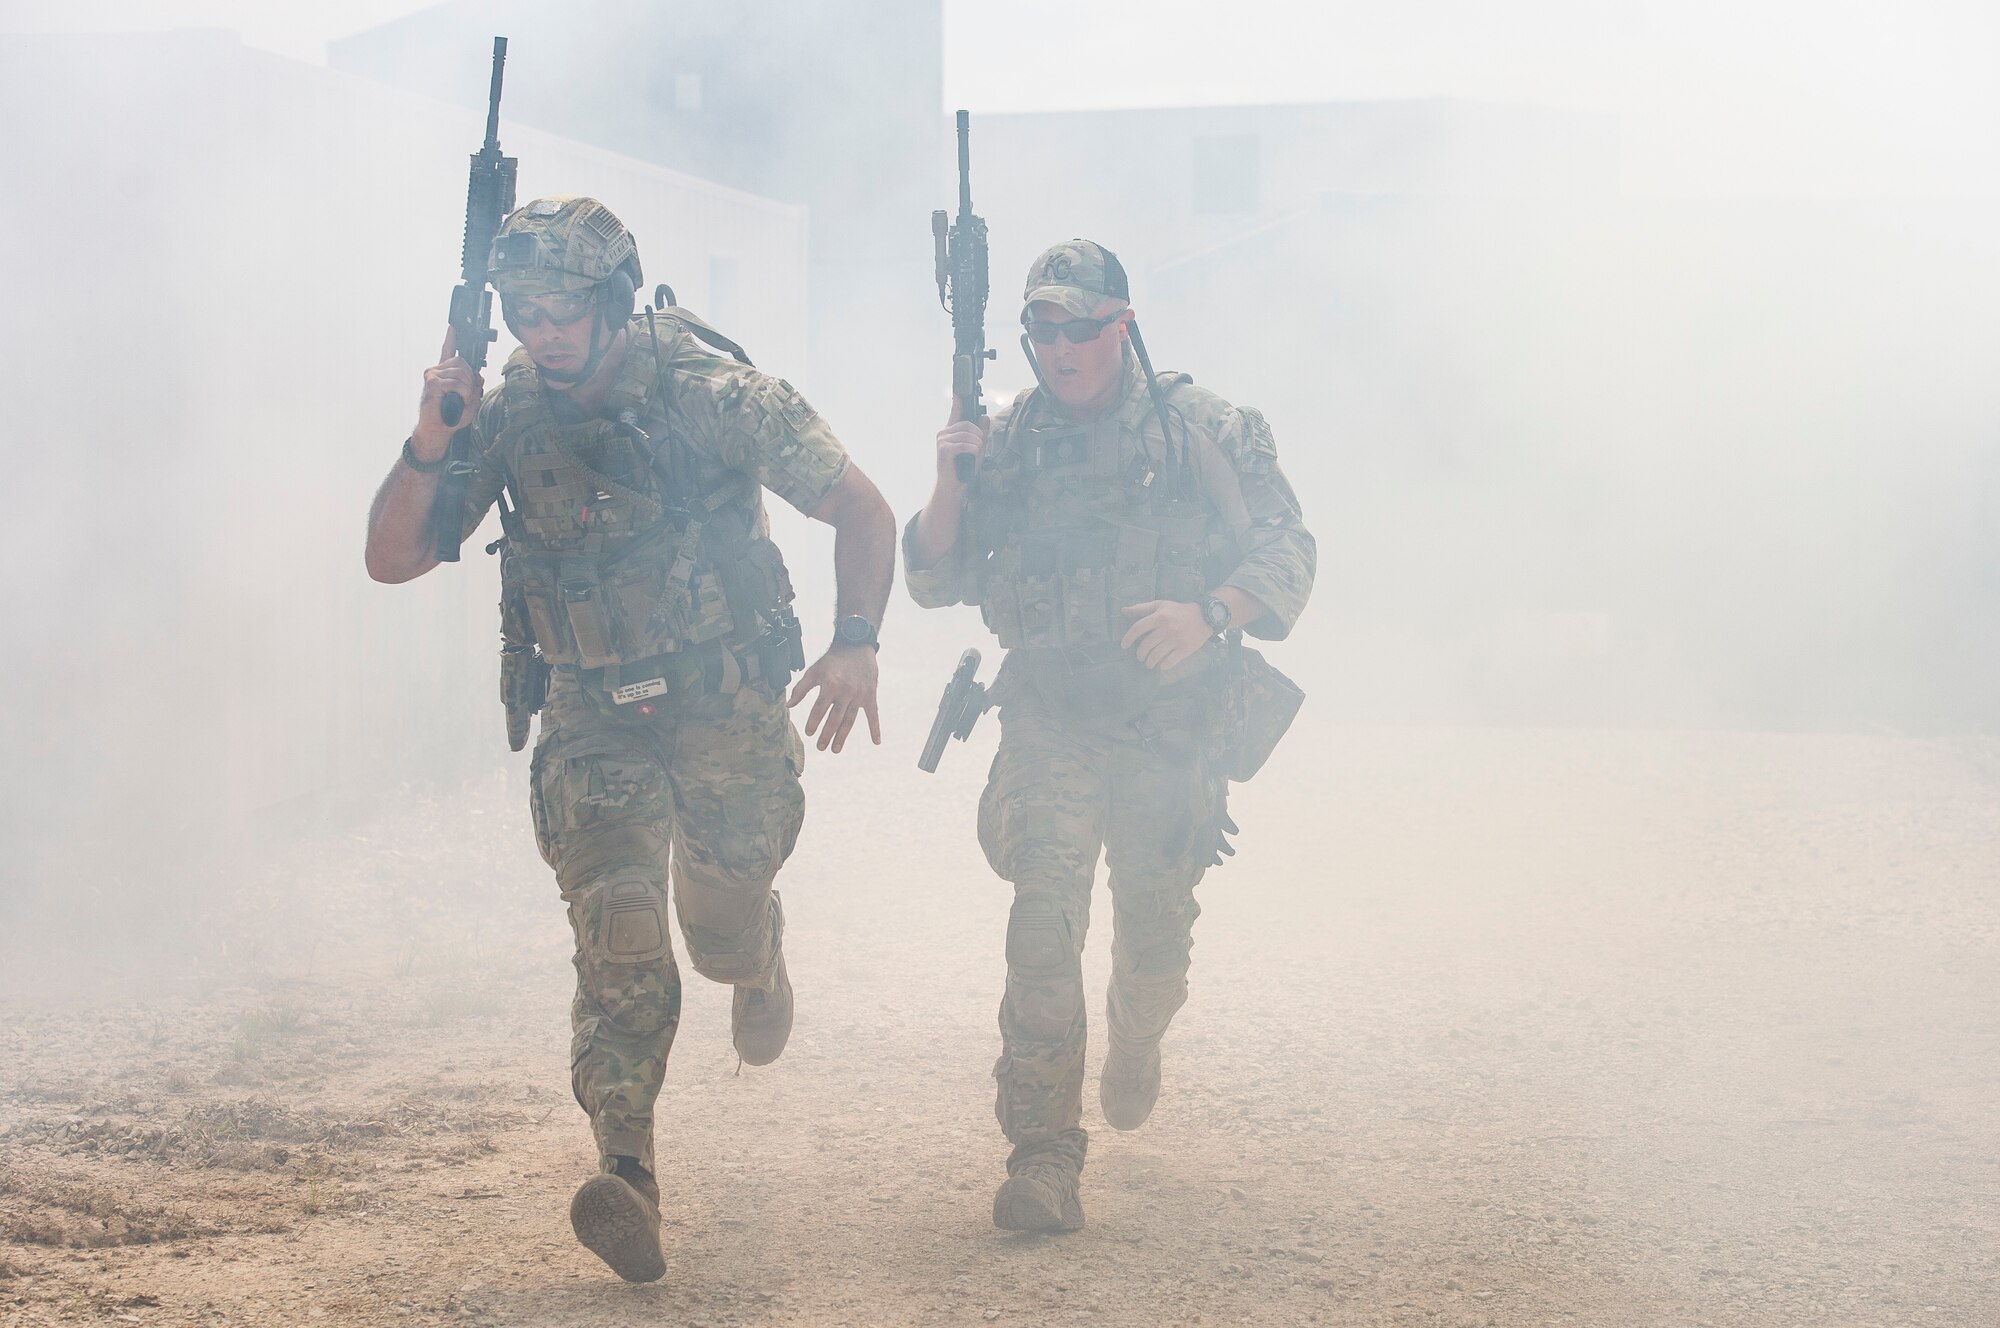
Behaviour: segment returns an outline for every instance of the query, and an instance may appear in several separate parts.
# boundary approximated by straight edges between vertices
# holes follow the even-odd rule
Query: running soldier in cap
[[[1276,640],[1289,634],[1311,591],[1317,554],[1263,418],[1173,374],[1151,375],[1118,259],[1098,245],[1077,239],[1045,250],[1028,273],[1022,318],[1039,384],[987,421],[953,420],[937,437],[935,491],[903,534],[909,592],[925,608],[972,602],[1007,651],[991,694],[1000,711],[1001,741],[977,815],[980,842],[993,869],[1015,887],[1007,934],[996,1113],[1012,1149],[992,1217],[1005,1230],[1070,1230],[1083,1225],[1078,1186],[1088,1140],[1080,1121],[1086,1020],[1080,963],[1099,851],[1108,861],[1114,933],[1099,1104],[1109,1124],[1130,1131],[1148,1119],[1160,1089],[1162,1035],[1185,998],[1197,882],[1228,848],[1227,781],[1252,775],[1295,711],[1300,694],[1240,641],[1241,632]],[[978,459],[970,484],[958,479],[957,457]]]
[[[838,753],[861,715],[878,744],[876,636],[893,575],[895,522],[883,499],[813,409],[789,384],[751,369],[732,343],[680,308],[634,317],[641,272],[633,239],[610,210],[589,197],[534,200],[507,217],[493,246],[490,279],[520,346],[489,393],[447,340],[442,361],[426,371],[418,419],[370,512],[366,565],[377,581],[405,582],[435,567],[438,531],[463,540],[498,502],[503,526],[503,631],[509,668],[549,668],[530,798],[539,847],[556,875],[576,937],[572,1088],[592,1121],[602,1168],[576,1192],[570,1213],[578,1238],[628,1281],[662,1276],[653,1112],[679,1016],[682,992],[668,925],[669,871],[689,961],[704,976],[733,985],[732,1038],[744,1062],[763,1066],[780,1055],[792,1026],[793,998],[781,946],[783,915],[771,884],[801,829],[803,742],[786,709],[786,683],[802,661],[785,564],[768,535],[763,488],[834,529],[839,622],[834,641],[791,690],[791,705],[817,692],[805,729]],[[448,510],[436,501],[448,451],[470,463],[463,501]],[[478,408],[457,448],[442,405],[450,393]],[[511,738],[520,746],[532,704],[509,682]]]

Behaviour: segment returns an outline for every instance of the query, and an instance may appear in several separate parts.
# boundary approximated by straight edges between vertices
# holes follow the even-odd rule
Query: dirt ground
[[[1104,1128],[1087,1090],[1086,1230],[1063,1237],[1010,1237],[988,1222],[1005,1149],[990,1114],[1006,893],[979,858],[970,827],[992,725],[926,779],[897,747],[811,763],[807,834],[783,878],[798,1030],[779,1063],[736,1073],[725,991],[694,977],[659,1116],[669,1275],[651,1287],[621,1285],[569,1236],[566,1199],[592,1167],[589,1134],[567,1091],[568,928],[525,824],[524,763],[447,799],[425,795],[364,829],[295,840],[269,854],[142,971],[98,972],[59,935],[8,937],[0,1045],[0,1321],[48,1323],[647,1325],[846,1324],[1995,1325],[2000,1303],[2000,740],[1754,735],[1320,729],[1301,727],[1263,780],[1234,796],[1242,852],[1203,884],[1191,1000],[1166,1042],[1166,1087],[1152,1122],[1132,1135]],[[1110,928],[1102,896],[1088,964],[1098,1018]]]

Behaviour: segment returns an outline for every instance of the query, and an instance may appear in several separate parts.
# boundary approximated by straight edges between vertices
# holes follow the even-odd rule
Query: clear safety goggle
[[[531,328],[538,327],[545,320],[559,327],[572,324],[590,313],[595,303],[594,292],[561,292],[529,297],[502,296],[503,315],[510,326]]]

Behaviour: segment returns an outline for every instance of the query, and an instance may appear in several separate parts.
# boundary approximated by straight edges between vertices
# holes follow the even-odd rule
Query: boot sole
[[[573,1230],[579,1242],[599,1257],[622,1279],[636,1284],[660,1280],[666,1270],[658,1238],[657,1221],[641,1197],[629,1185],[614,1175],[601,1175],[584,1183],[576,1192],[569,1208]]]
[[[1079,1230],[1085,1225],[1079,1198],[1069,1197],[1059,1211],[1030,1193],[1008,1192],[1004,1190],[995,1197],[993,1223],[1000,1229],[1017,1232],[1057,1232]]]

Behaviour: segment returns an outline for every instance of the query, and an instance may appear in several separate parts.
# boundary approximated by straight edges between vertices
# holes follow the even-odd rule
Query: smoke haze
[[[611,52],[579,15],[525,3],[382,3],[0,7],[0,215],[12,494],[0,905],[0,998],[20,1019],[0,1069],[0,1196],[61,1208],[10,1169],[85,1167],[69,1117],[150,1129],[170,1056],[135,1030],[181,1020],[224,1067],[199,1092],[318,1103],[351,1142],[406,1091],[446,1116],[515,1069],[544,1096],[495,1150],[410,1154],[469,1194],[520,1187],[584,1136],[562,1092],[568,931],[526,824],[526,764],[501,738],[490,523],[454,567],[399,588],[365,580],[362,523],[441,340],[491,34],[513,38],[500,141],[520,162],[521,194],[595,193],[630,223],[647,270],[813,400],[904,520],[924,502],[947,405],[950,331],[932,283],[928,211],[956,199],[948,110],[971,109],[974,205],[992,224],[991,405],[1030,384],[1014,321],[1029,258],[1075,234],[1119,251],[1155,361],[1266,415],[1320,548],[1320,582],[1300,630],[1268,653],[1311,698],[1267,775],[1232,795],[1244,853],[1205,883],[1193,1001],[1171,1040],[1163,1143],[1104,1131],[1104,1229],[1073,1281],[1129,1270],[1096,1312],[1110,1322],[1157,1284],[1224,1321],[1594,1322],[1843,1323],[1992,1320],[1995,1277],[1995,874],[2000,862],[2000,336],[2000,17],[1978,4],[1232,4],[920,3],[573,6],[636,36]],[[883,633],[884,747],[812,760],[807,831],[787,876],[788,951],[817,988],[793,1078],[724,1078],[725,994],[690,982],[685,1129],[831,1169],[842,1150],[914,1173],[913,1195],[869,1200],[891,1236],[856,1234],[827,1202],[798,1286],[781,1285],[705,1211],[681,1235],[730,1313],[825,1322],[1055,1313],[1040,1245],[978,1246],[1000,1152],[984,1109],[1006,898],[971,840],[992,718],[929,780],[910,769],[957,652],[988,641],[973,610],[920,613],[898,588]],[[813,655],[832,617],[831,535],[772,502]],[[633,1312],[560,1283],[474,1303],[496,1323]],[[237,1235],[212,1174],[153,1139],[196,1229]],[[811,1190],[874,1184],[833,1169],[743,1189],[755,1231]],[[0,1254],[45,1289],[67,1240],[14,1225]],[[306,1009],[296,1066],[256,1047],[277,1001]],[[502,1248],[511,1228],[481,1214],[463,1243]],[[1110,916],[1101,903],[1090,990],[1101,991]],[[449,1263],[451,1287],[499,1284],[493,1270]],[[388,1281],[442,1315],[409,1267]],[[84,1202],[62,1232],[111,1230]],[[564,1203],[552,1169],[534,1221]],[[1194,1213],[1191,1235],[1141,1213]]]

